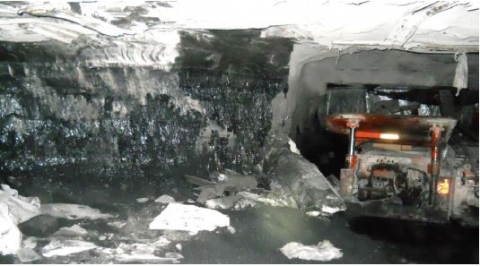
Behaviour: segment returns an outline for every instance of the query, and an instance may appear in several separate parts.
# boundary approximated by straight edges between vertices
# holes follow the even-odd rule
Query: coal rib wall
[[[85,66],[74,60],[53,60],[48,56],[36,56],[34,61],[14,60],[15,56],[4,57],[0,65],[0,170],[5,174],[53,165],[83,164],[93,171],[123,167],[141,167],[147,165],[157,165],[166,172],[188,171],[200,174],[225,168],[248,171],[260,160],[266,136],[271,125],[271,101],[277,94],[287,90],[288,60],[292,45],[287,39],[259,39],[260,31],[209,32],[208,37],[195,33],[184,33],[178,49],[179,55],[174,66],[168,71],[148,67],[116,66],[96,68]]]

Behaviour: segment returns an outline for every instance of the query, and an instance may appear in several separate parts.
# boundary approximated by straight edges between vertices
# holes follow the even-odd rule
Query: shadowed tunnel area
[[[445,263],[448,261],[451,263],[469,264],[479,260],[478,246],[479,248],[478,236],[479,232],[477,227],[467,227],[456,224],[447,225],[420,223],[418,222],[370,217],[353,218],[349,223],[351,230],[356,233],[365,235],[374,240],[382,241],[395,245],[398,253],[403,255],[413,261],[420,263]]]

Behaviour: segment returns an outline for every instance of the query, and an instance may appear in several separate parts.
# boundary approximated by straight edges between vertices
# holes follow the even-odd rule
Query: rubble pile
[[[289,207],[297,209],[305,209],[311,213],[315,211],[323,215],[330,215],[336,212],[345,210],[346,206],[337,191],[323,175],[316,166],[301,156],[293,141],[284,135],[270,136],[265,158],[257,167],[261,171],[256,175],[248,175],[239,173],[229,169],[225,169],[224,173],[216,172],[210,173],[209,180],[191,175],[184,175],[187,181],[196,186],[195,190],[200,190],[196,201],[212,209],[231,209],[238,210],[248,207],[252,207],[258,204],[264,204],[276,207]],[[269,188],[260,188],[257,179],[261,178],[267,179],[269,183]]]
[[[88,255],[95,254],[97,258],[93,261],[98,263],[113,262],[129,263],[134,262],[179,263],[183,256],[177,252],[181,251],[181,244],[173,242],[184,240],[168,230],[164,230],[165,234],[157,238],[154,234],[152,239],[137,239],[133,236],[125,237],[127,231],[121,232],[128,222],[121,220],[115,215],[104,213],[97,209],[84,205],[61,203],[40,204],[40,200],[35,197],[24,197],[19,195],[17,190],[11,188],[3,183],[0,190],[0,256],[14,256],[20,263],[30,263],[36,261],[48,262],[50,258],[55,262],[68,262],[72,259],[78,260]],[[176,201],[166,194],[159,198],[165,201]],[[97,226],[109,227],[109,230],[96,230]],[[229,225],[228,216],[224,216],[226,220],[225,226]],[[208,226],[212,226],[212,221],[207,221]],[[187,205],[176,204],[186,208]],[[196,229],[198,225],[192,224]],[[200,208],[194,206],[190,208]],[[202,218],[205,213],[201,213]],[[141,243],[131,243],[137,241]]]

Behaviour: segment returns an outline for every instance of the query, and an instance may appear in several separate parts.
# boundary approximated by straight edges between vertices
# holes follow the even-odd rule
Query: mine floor
[[[234,232],[221,227],[212,232],[202,231],[193,236],[186,233],[147,229],[149,224],[166,206],[153,201],[164,193],[174,197],[177,202],[183,202],[187,204],[187,200],[196,198],[191,187],[179,176],[164,177],[153,167],[136,173],[127,171],[116,176],[116,180],[126,180],[122,183],[106,182],[99,176],[83,176],[77,167],[63,167],[40,170],[17,179],[22,183],[17,189],[22,196],[38,196],[42,203],[72,203],[89,205],[115,217],[107,220],[69,220],[43,216],[35,217],[35,221],[21,227],[25,238],[29,237],[38,243],[34,249],[40,256],[42,248],[55,237],[53,233],[61,227],[78,225],[87,230],[88,234],[77,239],[87,241],[106,249],[114,249],[121,246],[134,248],[141,244],[147,246],[163,236],[171,243],[155,250],[153,254],[159,257],[166,257],[168,251],[183,255],[179,263],[206,263],[217,264],[255,263],[259,264],[318,263],[479,263],[479,236],[478,228],[468,228],[457,225],[436,225],[413,222],[370,218],[358,218],[349,217],[344,213],[338,213],[330,217],[312,217],[299,210],[278,207],[260,206],[238,210],[221,210],[222,213],[228,215]],[[289,259],[283,255],[279,249],[286,244],[293,241],[308,245],[314,245],[323,240],[328,240],[344,254],[341,258],[324,262]],[[122,261],[98,248],[65,256],[44,257],[31,263],[49,264],[66,263],[163,263],[158,261],[138,260]],[[21,263],[18,259],[12,256],[1,257],[1,263]],[[109,225],[112,221],[124,224],[122,228],[115,228]],[[149,198],[147,202],[141,203],[136,200],[140,198]]]

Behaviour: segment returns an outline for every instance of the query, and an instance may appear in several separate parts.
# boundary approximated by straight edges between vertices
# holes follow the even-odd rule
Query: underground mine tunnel
[[[0,263],[207,263],[211,264],[256,263],[479,263],[478,212],[478,104],[479,100],[478,5],[476,1],[324,1],[188,1],[42,1],[0,2]]]

